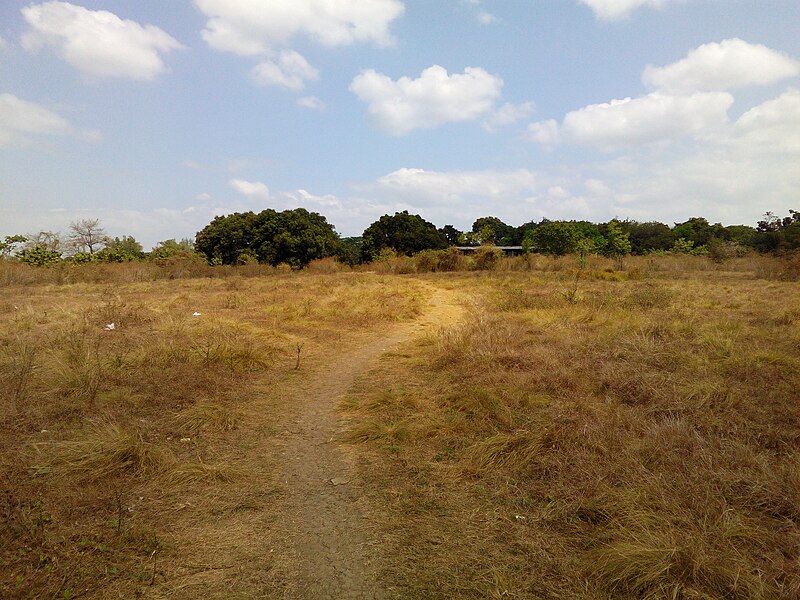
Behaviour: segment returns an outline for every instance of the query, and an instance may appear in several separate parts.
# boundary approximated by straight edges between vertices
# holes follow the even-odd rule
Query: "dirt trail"
[[[247,414],[248,426],[236,464],[246,466],[249,481],[239,489],[241,499],[227,501],[231,509],[225,517],[213,519],[200,518],[193,529],[185,530],[183,536],[192,542],[181,567],[168,574],[170,583],[160,588],[160,597],[278,597],[296,599],[380,599],[389,597],[380,587],[374,559],[379,549],[379,541],[371,538],[359,504],[362,498],[360,482],[337,438],[343,427],[337,405],[359,376],[367,371],[382,354],[416,337],[456,323],[463,312],[454,293],[431,285],[427,304],[418,320],[387,327],[382,335],[370,330],[361,341],[303,364],[300,371],[279,384],[279,392],[267,403],[253,405]]]

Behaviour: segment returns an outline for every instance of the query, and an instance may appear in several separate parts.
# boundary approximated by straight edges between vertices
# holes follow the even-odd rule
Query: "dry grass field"
[[[574,258],[502,260],[493,271],[421,273],[413,261],[394,259],[366,272],[343,272],[324,260],[299,274],[254,266],[212,269],[196,265],[121,265],[43,272],[5,265],[0,276],[0,598],[259,598],[343,597],[429,598],[795,598],[800,592],[800,290],[789,278],[793,262],[751,257],[718,266],[701,257],[628,258],[623,268],[599,258],[577,272]],[[334,547],[348,569],[327,589],[318,554]]]

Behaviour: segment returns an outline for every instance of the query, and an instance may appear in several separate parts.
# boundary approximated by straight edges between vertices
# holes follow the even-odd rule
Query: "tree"
[[[446,225],[438,231],[445,237],[447,241],[450,246],[456,246],[460,244],[459,240],[462,234],[458,229],[451,225]]]
[[[56,264],[61,261],[61,253],[56,250],[51,249],[43,245],[34,246],[24,248],[17,254],[22,262],[29,265],[42,267]]]
[[[418,215],[410,215],[407,210],[391,216],[386,214],[368,227],[363,234],[362,256],[368,261],[373,260],[382,249],[389,248],[400,254],[411,255],[422,250],[433,249],[443,249],[449,246],[447,239],[435,226]]]
[[[257,214],[250,212],[215,217],[213,221],[197,234],[194,248],[211,263],[231,265],[254,259],[275,266],[284,262],[295,268],[302,268],[312,260],[334,255],[339,248],[339,237],[324,216],[300,208],[279,212],[267,209]]]
[[[186,256],[194,254],[194,243],[190,240],[185,238],[178,242],[173,238],[157,243],[150,253],[150,257],[156,259],[164,259],[182,255]]]
[[[26,241],[24,244],[24,249],[43,248],[58,253],[59,258],[64,251],[64,243],[60,233],[51,231],[40,231],[35,234],[30,234],[26,236]]]
[[[695,247],[706,245],[714,238],[724,238],[724,227],[719,223],[712,225],[704,218],[698,217],[693,217],[682,223],[676,223],[673,231],[674,239],[683,238],[692,242]]]
[[[580,238],[574,223],[561,221],[552,221],[541,224],[527,233],[523,243],[524,250],[556,255],[562,255],[576,251]]]
[[[624,255],[630,254],[632,246],[627,233],[623,232],[619,222],[615,219],[606,224],[604,233],[605,243],[602,249],[602,253],[607,256],[615,258],[620,261]]]
[[[105,247],[94,255],[99,260],[107,262],[127,262],[144,259],[145,255],[142,245],[132,236],[123,236],[122,238],[116,237],[112,239],[108,239]]]
[[[668,225],[656,221],[640,223],[629,220],[619,222],[622,231],[628,234],[631,244],[633,253],[638,254],[644,254],[653,250],[659,250],[668,251],[672,246],[676,238],[673,232]]]
[[[5,236],[4,240],[0,241],[0,258],[8,258],[14,251],[16,246],[27,241],[27,237],[20,235],[13,235],[11,236]]]
[[[99,219],[83,219],[71,222],[69,227],[70,231],[68,238],[70,245],[77,251],[87,252],[92,255],[105,244],[107,239],[105,231],[101,226]]]
[[[473,224],[471,232],[477,235],[481,244],[504,245],[514,245],[516,232],[514,227],[508,225],[498,218],[489,216],[478,218]]]

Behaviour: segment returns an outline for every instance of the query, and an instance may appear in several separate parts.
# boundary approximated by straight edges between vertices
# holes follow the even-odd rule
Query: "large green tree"
[[[338,249],[339,239],[333,228],[322,215],[300,208],[278,212],[269,208],[259,213],[248,212],[215,217],[213,221],[196,235],[195,250],[205,256],[209,262],[221,264],[236,264],[254,258],[260,262],[275,265],[286,263],[295,268],[302,268],[312,260],[334,255]]]
[[[448,239],[433,224],[425,220],[421,216],[409,214],[407,210],[391,216],[386,214],[368,227],[363,234],[362,254],[365,260],[372,260],[384,249],[390,249],[401,254],[411,255],[422,250],[433,249],[443,249],[448,247]]]
[[[481,244],[491,244],[504,246],[513,245],[518,241],[516,238],[516,229],[508,225],[498,218],[492,216],[477,218],[472,226],[471,232],[476,235]]]

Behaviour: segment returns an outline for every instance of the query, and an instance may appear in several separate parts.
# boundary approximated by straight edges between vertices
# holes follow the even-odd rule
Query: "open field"
[[[701,257],[629,259],[623,267],[598,259],[576,272],[574,258],[503,261],[491,272],[417,273],[415,264],[399,258],[373,267],[377,272],[340,272],[327,262],[299,274],[255,267],[144,270],[140,267],[53,271],[1,269],[0,308],[0,596],[12,598],[204,597],[555,598],[791,598],[800,596],[800,290],[786,261],[757,257],[716,265]]]

